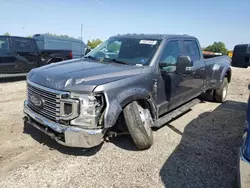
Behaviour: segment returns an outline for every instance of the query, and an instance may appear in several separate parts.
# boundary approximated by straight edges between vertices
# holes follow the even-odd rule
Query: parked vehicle
[[[224,102],[227,96],[228,84],[231,80],[231,71],[229,58],[225,56],[204,59],[199,42],[195,37],[184,35],[138,35],[119,35],[111,37],[87,54],[84,59],[75,60],[70,63],[65,62],[59,64],[49,65],[32,70],[27,77],[28,97],[24,104],[25,121],[47,134],[60,143],[67,146],[89,148],[100,144],[106,135],[116,134],[116,130],[123,131],[128,130],[134,142],[139,149],[148,149],[153,143],[152,127],[160,127],[173,118],[186,111],[199,102],[198,97],[203,94],[217,102]]]
[[[243,140],[239,153],[238,179],[238,183],[239,187],[245,187],[250,184],[250,95],[249,95],[247,112],[246,119],[246,123],[243,136]],[[239,44],[241,45],[236,45],[234,48],[232,59],[232,66],[242,68],[247,68],[250,64],[250,44]],[[250,83],[248,88],[250,92]]]
[[[72,59],[72,52],[69,50],[39,50],[35,40],[31,38],[20,37],[10,36],[0,36],[0,77],[22,76],[29,72],[31,69],[35,68],[52,63],[58,62],[64,60]]]
[[[39,50],[71,50],[72,52],[73,58],[79,58],[83,56],[84,54],[85,45],[84,42],[78,39],[76,39],[68,37],[55,36],[46,34],[36,34],[32,37],[36,40]]]

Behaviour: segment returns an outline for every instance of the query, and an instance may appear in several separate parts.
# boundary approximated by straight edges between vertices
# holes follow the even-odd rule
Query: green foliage
[[[27,36],[27,38],[32,38],[32,35],[28,35],[30,36]]]
[[[88,46],[92,49],[96,47],[97,46],[103,42],[99,39],[95,39],[94,41],[94,39],[91,41],[88,40],[87,45]]]
[[[7,31],[6,33],[5,31],[4,36],[10,36],[10,35]]]
[[[227,55],[228,50],[227,49],[224,43],[222,42],[214,42],[213,44],[206,47],[205,50],[206,51],[208,51],[218,53],[222,53],[223,55]]]
[[[112,52],[116,52],[119,51],[120,47],[120,44],[119,44],[115,42],[114,42],[108,45],[108,51]]]

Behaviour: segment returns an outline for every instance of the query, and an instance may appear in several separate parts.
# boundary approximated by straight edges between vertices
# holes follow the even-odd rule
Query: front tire
[[[214,95],[215,101],[220,103],[224,103],[226,100],[228,89],[228,79],[225,77],[223,80],[222,84],[221,85],[220,89],[215,90]]]
[[[149,109],[145,108],[144,108],[135,101],[132,102],[125,107],[123,111],[124,115],[124,118],[127,125],[127,127],[132,138],[138,149],[147,149],[151,147],[153,143],[153,133],[151,128],[152,126],[152,118]]]

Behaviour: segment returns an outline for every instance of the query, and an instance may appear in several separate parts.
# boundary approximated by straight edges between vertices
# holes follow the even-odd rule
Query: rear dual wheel
[[[216,102],[222,103],[226,101],[226,99],[228,91],[228,79],[225,77],[223,80],[222,84],[221,85],[220,89],[215,90],[214,93],[214,98]]]
[[[228,79],[225,77],[223,80],[223,81],[220,88],[218,89],[212,89],[208,90],[200,96],[202,100],[213,101],[221,103],[224,103],[226,100],[227,95],[228,91]]]

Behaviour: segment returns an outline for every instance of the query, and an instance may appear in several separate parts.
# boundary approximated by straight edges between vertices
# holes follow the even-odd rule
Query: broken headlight
[[[97,127],[100,123],[99,124],[99,119],[103,110],[104,106],[104,96],[101,94],[97,95],[77,94],[72,94],[72,98],[75,98],[79,100],[79,116],[76,118],[70,121],[70,124],[74,126],[84,127],[88,127],[88,128],[92,127]]]

